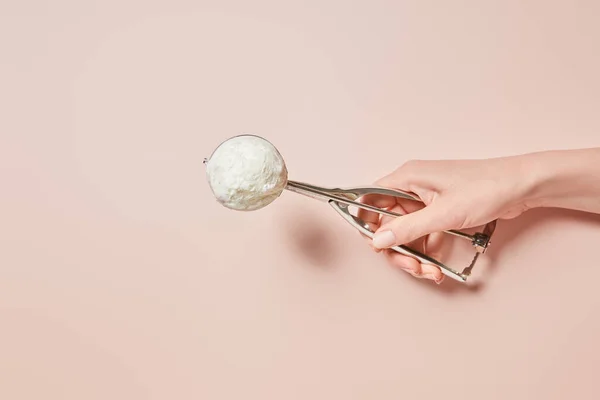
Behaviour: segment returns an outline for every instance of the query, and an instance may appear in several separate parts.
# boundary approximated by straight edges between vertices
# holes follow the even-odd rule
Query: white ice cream
[[[231,138],[219,145],[207,162],[206,169],[207,177],[212,190],[218,201],[224,206],[235,210],[250,211],[262,208],[274,201],[283,191],[287,183],[287,171],[284,160],[276,148],[268,141],[259,137],[251,135],[242,135]]]

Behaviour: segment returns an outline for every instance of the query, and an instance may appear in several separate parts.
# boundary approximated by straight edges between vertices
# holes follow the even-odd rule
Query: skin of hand
[[[562,207],[594,212],[600,212],[600,148],[593,149],[534,153],[516,156],[477,160],[410,161],[376,182],[377,186],[403,190],[417,196],[423,203],[385,196],[373,195],[362,197],[361,202],[406,215],[396,218],[383,216],[360,208],[358,214],[376,233],[370,245],[378,252],[383,252],[391,264],[404,270],[416,277],[432,280],[439,284],[444,278],[439,268],[418,261],[389,249],[390,246],[406,244],[436,258],[442,242],[443,231],[453,229],[459,230],[477,227],[496,219],[511,219],[534,207]]]

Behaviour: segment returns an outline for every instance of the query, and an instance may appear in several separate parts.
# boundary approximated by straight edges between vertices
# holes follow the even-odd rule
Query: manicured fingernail
[[[394,245],[395,243],[395,236],[393,232],[391,231],[384,231],[375,234],[373,240],[373,245],[377,248],[381,249],[390,247]]]
[[[435,281],[436,284],[439,285],[444,281],[444,276],[442,276],[442,277],[436,280]]]

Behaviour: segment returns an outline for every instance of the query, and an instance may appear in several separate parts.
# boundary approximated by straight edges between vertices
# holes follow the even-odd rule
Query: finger
[[[359,199],[360,203],[372,206],[383,209],[387,209],[395,205],[397,202],[395,197],[388,196],[375,194],[368,194]],[[359,218],[366,222],[375,224],[379,225],[380,219],[380,214],[359,207],[357,214]]]
[[[444,233],[440,232],[435,232],[428,235],[427,236],[423,243],[423,252],[429,255],[434,258],[439,259],[440,255],[444,242],[444,237],[445,239]]]
[[[451,229],[457,227],[452,226],[456,219],[456,214],[452,214],[452,207],[441,202],[439,203],[434,203],[420,210],[395,219],[388,223],[381,225],[375,235],[374,240],[374,245],[378,248],[388,248],[395,245],[399,245],[409,243],[428,234]]]
[[[425,279],[431,280],[437,283],[441,283],[444,278],[444,276],[440,269],[434,265],[428,264],[423,263],[422,265],[421,263],[421,270],[422,272],[421,277]]]
[[[394,219],[398,218],[402,218],[403,216],[407,214],[406,210],[402,204],[398,202],[393,206],[390,208],[388,208],[388,211],[401,215],[402,217],[396,217],[387,215],[381,215],[380,217],[381,219],[379,224],[380,226],[391,223]]]
[[[430,257],[439,261],[441,256],[441,252],[444,241],[444,233],[440,232],[435,232],[426,236],[422,243],[423,253],[428,255]],[[444,276],[440,268],[434,265],[422,263],[423,278],[435,281],[439,285],[443,280]]]
[[[444,276],[438,268],[432,265],[419,263],[419,261],[413,258],[396,252],[392,250],[385,250],[385,254],[390,264],[407,272],[411,275],[416,278],[431,280],[438,284],[439,284],[444,280]]]
[[[401,217],[397,217],[382,215],[379,225],[377,229],[381,226],[389,224],[396,218],[404,218],[405,215],[415,212],[424,208],[424,204],[419,202],[419,203],[412,201],[408,200],[399,199],[398,204],[388,210],[401,215]],[[403,243],[406,244],[413,244],[413,242],[409,243]],[[418,248],[423,248],[420,244]]]
[[[381,216],[381,221],[380,225],[388,224],[392,222],[396,218],[404,218],[404,215],[408,214],[407,210],[403,204],[399,202],[399,203],[394,206],[389,210],[403,216],[401,217],[393,217],[385,215]],[[425,238],[418,238],[412,242],[408,243],[403,243],[414,248],[424,251],[424,246]],[[372,244],[373,249],[379,249],[376,247]]]
[[[359,199],[360,203],[371,205],[380,208],[387,208],[396,204],[396,199],[392,197],[388,196],[373,194],[368,194]],[[380,214],[361,208],[359,208],[357,212],[357,217],[367,223],[371,231],[375,232],[380,226]],[[379,253],[382,249],[375,248],[372,243],[372,238],[361,233],[369,245],[375,252]]]
[[[411,257],[404,255],[392,250],[385,250],[385,255],[387,259],[390,264],[407,272],[413,276],[419,278],[422,273],[422,267],[421,263],[417,260]]]
[[[405,211],[405,213],[413,213],[422,209],[426,206],[425,205],[422,201],[418,201],[401,198],[398,198],[397,201]]]
[[[362,197],[360,202],[369,205],[397,213],[401,215],[414,212],[422,209],[425,205],[423,202],[384,195],[374,194],[370,194]],[[382,214],[364,209],[360,208],[358,209],[357,216],[364,221],[373,224],[381,225],[380,219],[381,221]],[[386,221],[389,222],[393,217],[388,216]]]
[[[359,209],[357,212],[357,217],[361,219],[362,221],[366,222],[370,225],[375,225],[379,226],[380,224],[380,214],[377,213],[373,211],[369,211],[364,209]]]
[[[396,204],[397,197],[385,195],[377,194],[366,194],[359,199],[361,203],[371,205],[380,208],[385,208],[390,207]]]
[[[383,249],[376,248],[373,244],[372,238],[362,233],[359,234],[365,239],[365,240],[371,249],[377,253],[381,252],[382,250]],[[377,229],[375,228],[376,229],[371,229],[373,230]]]

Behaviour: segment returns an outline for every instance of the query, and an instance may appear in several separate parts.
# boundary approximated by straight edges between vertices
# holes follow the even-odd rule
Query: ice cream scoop
[[[401,198],[414,201],[421,201],[417,196],[400,190],[379,187],[325,188],[288,179],[288,172],[283,158],[277,149],[267,140],[258,136],[246,134],[233,137],[220,144],[209,158],[204,160],[208,181],[217,201],[226,207],[234,210],[247,211],[258,210],[270,204],[286,190],[328,202],[336,212],[365,236],[373,238],[374,234],[369,225],[351,212],[349,205],[393,217],[402,217],[402,215],[358,201],[364,196],[371,194]],[[496,227],[496,220],[485,225],[483,231],[471,235],[460,231],[450,230],[444,232],[470,241],[475,248],[476,253],[469,266],[460,271],[451,268],[439,261],[404,245],[393,246],[390,249],[437,267],[447,276],[461,282],[466,282],[480,254],[484,253],[489,245],[491,237]]]

